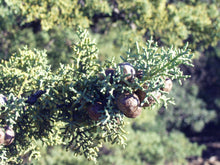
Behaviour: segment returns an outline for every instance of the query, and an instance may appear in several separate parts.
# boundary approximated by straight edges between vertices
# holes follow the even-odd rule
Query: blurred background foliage
[[[185,134],[201,133],[204,129],[212,127],[217,130],[220,126],[220,53],[220,15],[219,10],[220,4],[220,0],[137,0],[135,1],[129,0],[122,1],[116,0],[23,0],[19,1],[15,0],[0,0],[0,59],[7,59],[20,48],[27,46],[31,48],[46,49],[48,58],[53,70],[57,69],[60,63],[71,63],[70,57],[72,53],[72,46],[76,39],[76,28],[80,26],[89,30],[97,44],[99,49],[99,58],[101,63],[105,60],[114,57],[120,63],[120,56],[137,41],[141,44],[152,37],[156,40],[161,47],[168,47],[172,46],[178,48],[184,46],[187,42],[195,55],[194,64],[195,68],[190,68],[186,66],[181,66],[184,72],[191,75],[190,79],[180,87],[175,83],[174,87],[171,94],[176,101],[176,105],[170,107],[165,111],[162,106],[158,114],[157,107],[148,111],[136,120],[128,120],[129,138],[125,149],[114,146],[106,146],[101,150],[98,162],[100,164],[140,164],[167,164],[172,163],[177,164],[186,163],[186,158],[197,156],[201,156],[204,147],[193,143],[189,139]],[[81,157],[70,156],[72,151],[67,152],[60,146],[53,148],[42,148],[43,156],[41,160],[33,162],[35,164],[66,164],[89,164]],[[28,164],[32,163],[27,160]]]
[[[192,143],[179,131],[166,132],[165,123],[162,119],[156,119],[157,111],[149,110],[151,111],[144,111],[141,116],[130,123],[128,125],[126,129],[129,133],[127,142],[127,146],[123,148],[119,146],[110,145],[102,147],[100,151],[97,164],[115,164],[119,165],[120,164],[133,165],[158,164],[162,165],[167,164],[184,164],[187,162],[185,158],[195,156],[201,155],[204,146],[199,146],[195,143]],[[89,162],[85,161],[82,157],[73,157],[71,152],[67,152],[60,147],[52,148],[42,148],[42,159],[38,161],[32,161],[33,164],[50,165],[67,165],[78,164],[82,165],[86,164],[91,165],[95,162]],[[127,122],[131,122],[129,119]]]

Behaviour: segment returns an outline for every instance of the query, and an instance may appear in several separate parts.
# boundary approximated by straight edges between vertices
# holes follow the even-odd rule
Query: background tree
[[[50,58],[59,57],[62,53],[62,58],[54,58],[58,60],[51,63],[65,62],[64,58],[70,56],[71,52],[69,49],[62,49],[66,44],[71,46],[73,39],[71,33],[74,34],[74,28],[78,25],[86,28],[90,28],[94,33],[101,35],[100,39],[100,43],[106,42],[110,45],[112,52],[118,52],[123,46],[127,49],[132,41],[143,40],[149,39],[152,35],[160,45],[164,45],[168,46],[173,45],[177,47],[182,46],[187,42],[191,42],[190,47],[195,51],[202,51],[212,45],[215,46],[219,38],[219,16],[217,4],[213,1],[208,2],[204,1],[184,1],[166,2],[165,0],[157,1],[125,1],[121,2],[115,1],[103,1],[99,4],[99,0],[93,1],[77,1],[71,0],[52,2],[54,1],[5,1],[1,0],[1,7],[3,11],[1,15],[1,21],[2,37],[4,45],[1,55],[5,58],[17,50],[17,48],[23,45],[34,47],[48,48],[48,53]],[[116,54],[102,54],[101,55],[110,57]],[[104,46],[100,51],[105,52]],[[16,42],[19,37],[21,41]]]
[[[190,83],[186,81],[182,87],[184,88],[181,88],[176,82],[174,85],[174,89],[171,94],[175,99],[176,103],[176,105],[170,105],[168,109],[168,110],[161,108],[159,113],[161,114],[157,117],[159,117],[166,122],[167,129],[170,130],[175,129],[182,130],[182,131],[190,128],[192,132],[200,132],[204,128],[207,123],[216,119],[216,112],[212,110],[213,111],[205,109],[207,106],[205,102],[200,98],[198,98],[198,93],[199,87],[194,84],[190,84]]]

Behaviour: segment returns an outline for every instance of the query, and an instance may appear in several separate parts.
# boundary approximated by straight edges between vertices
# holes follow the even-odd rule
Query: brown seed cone
[[[104,80],[106,76],[110,75],[110,83],[114,82],[113,81],[113,76],[115,73],[115,69],[111,68],[109,68],[105,70],[105,74],[101,73],[98,74],[98,76],[100,80]]]
[[[15,137],[15,133],[13,129],[12,129],[8,126],[6,126],[4,127],[5,131],[5,136],[4,143],[5,145],[9,145],[13,142]]]
[[[138,70],[140,71],[137,71],[135,76],[139,79],[142,79],[143,77],[143,70]]]
[[[123,69],[123,73],[124,75],[128,75],[129,76],[125,77],[125,80],[130,81],[132,81],[134,77],[134,76],[136,73],[135,74],[135,69],[133,67],[130,63],[126,63],[127,62],[123,63],[120,63],[119,66]],[[113,75],[114,75],[116,70],[112,68],[109,68],[105,70],[105,74],[106,76],[110,75],[110,83],[113,83]],[[104,79],[104,75],[103,74],[99,74],[99,78],[102,80]]]
[[[137,94],[138,98],[139,96],[140,102],[144,102],[142,101],[144,100],[146,96],[146,92],[143,91],[139,89],[134,93]],[[143,88],[148,89],[148,87],[145,83],[143,87]]]
[[[166,78],[164,83],[164,87],[160,90],[167,92],[170,92],[172,88],[173,84],[171,79],[170,78]]]
[[[155,99],[151,96],[148,97],[148,102],[145,103],[144,102],[143,107],[148,107],[157,102],[155,101],[157,100],[153,100]],[[161,96],[161,93],[157,91],[156,91],[152,93],[154,94],[153,95],[159,100]]]
[[[101,102],[97,102],[94,104],[90,104],[87,108],[89,117],[93,120],[98,121],[101,116],[101,113],[99,111],[104,109],[104,107],[102,103]]]
[[[0,130],[0,144],[4,144],[5,137],[5,133],[3,129],[1,127]]]
[[[124,114],[126,117],[131,118],[135,118],[140,115],[142,111],[142,107],[137,107],[136,111],[135,111],[131,113]]]
[[[143,102],[146,96],[146,92],[143,91],[139,89],[134,93],[139,97],[140,103]]]
[[[134,118],[140,115],[142,110],[142,109],[143,108],[139,107],[140,103],[140,101],[137,95],[136,94],[124,93],[122,94],[118,97],[116,102],[117,106],[118,107],[120,111],[122,111],[125,116],[129,118]]]
[[[130,75],[124,78],[126,79],[124,80],[131,81],[133,80],[136,73],[135,70],[131,64],[127,62],[123,62],[125,63],[120,63],[119,65],[123,70],[124,75]]]

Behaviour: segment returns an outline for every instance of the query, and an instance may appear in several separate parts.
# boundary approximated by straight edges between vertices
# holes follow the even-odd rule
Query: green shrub
[[[167,46],[173,45],[177,47],[183,47],[186,42],[190,42],[190,47],[194,51],[202,51],[210,46],[215,46],[220,37],[220,23],[219,18],[218,3],[203,1],[173,1],[167,2],[166,0],[154,1],[145,0],[135,1],[121,1],[119,2],[103,0],[99,4],[99,0],[88,1],[68,0],[47,1],[39,0],[23,0],[18,2],[15,0],[0,0],[0,7],[3,11],[0,15],[0,19],[2,23],[0,26],[1,31],[0,36],[2,41],[0,51],[1,56],[7,58],[19,48],[26,44],[32,48],[45,48],[49,50],[52,60],[56,55],[56,59],[62,59],[54,62],[58,63],[61,62],[69,63],[64,57],[68,57],[70,53],[64,45],[66,40],[70,39],[71,33],[75,31],[77,26],[79,26],[90,29],[92,32],[101,34],[112,46],[113,52],[117,52],[121,48],[122,44],[127,45],[132,40],[133,42],[138,41],[134,38],[142,38],[147,41],[152,35],[158,41],[160,45]],[[42,37],[30,37],[42,31],[48,35],[50,39],[46,39],[42,41]],[[30,28],[34,32],[25,31]],[[111,52],[107,57],[112,56]],[[125,35],[120,35],[122,31]],[[106,49],[105,45],[102,52]],[[68,32],[70,28],[70,34]]]

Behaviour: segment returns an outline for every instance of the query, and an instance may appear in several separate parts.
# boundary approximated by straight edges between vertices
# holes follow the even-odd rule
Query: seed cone
[[[133,80],[135,75],[136,75],[135,69],[133,67],[130,63],[125,62],[123,63],[118,64],[121,68],[123,70],[123,74],[124,76],[127,75],[124,79],[124,80],[131,81]],[[112,68],[107,68],[105,71],[105,76],[109,76],[110,74],[110,83],[113,83],[113,77],[115,74],[116,70]],[[99,74],[99,78],[102,80],[104,79],[104,75],[103,74]]]
[[[139,96],[140,102],[144,102],[142,101],[144,100],[146,96],[146,92],[143,91],[139,89],[134,93],[137,94],[138,98]],[[143,87],[144,89],[148,89],[148,87],[145,83]]]
[[[6,126],[4,127],[5,131],[5,136],[4,143],[5,145],[9,145],[13,142],[15,137],[15,133],[13,129],[12,129],[8,126]]]
[[[125,80],[132,81],[133,80],[136,73],[135,70],[131,64],[127,62],[123,62],[125,63],[120,63],[119,65],[123,70],[124,75],[128,75],[129,76],[125,77]]]
[[[101,116],[101,113],[99,111],[104,109],[104,107],[102,103],[101,102],[97,102],[94,104],[90,104],[87,109],[88,110],[88,114],[91,119],[97,121],[98,121]]]
[[[0,129],[0,144],[4,144],[5,137],[5,133],[1,127]]]
[[[143,70],[138,70],[140,71],[137,71],[135,76],[139,79],[142,79],[143,77]]]
[[[156,101],[152,96],[149,96],[148,98],[148,102],[145,102],[143,105],[143,107],[148,107],[157,102]],[[154,94],[153,95],[159,100],[161,96],[161,93],[157,91],[156,91],[152,93]]]
[[[171,79],[170,78],[166,78],[164,83],[164,87],[160,90],[167,92],[170,92],[172,88],[173,84]]]
[[[142,110],[142,109],[143,108],[139,107],[140,103],[140,101],[137,95],[136,94],[124,93],[122,94],[118,97],[118,98],[116,103],[118,108],[119,108],[120,112],[121,110],[125,116],[129,118],[134,118],[140,115]]]

